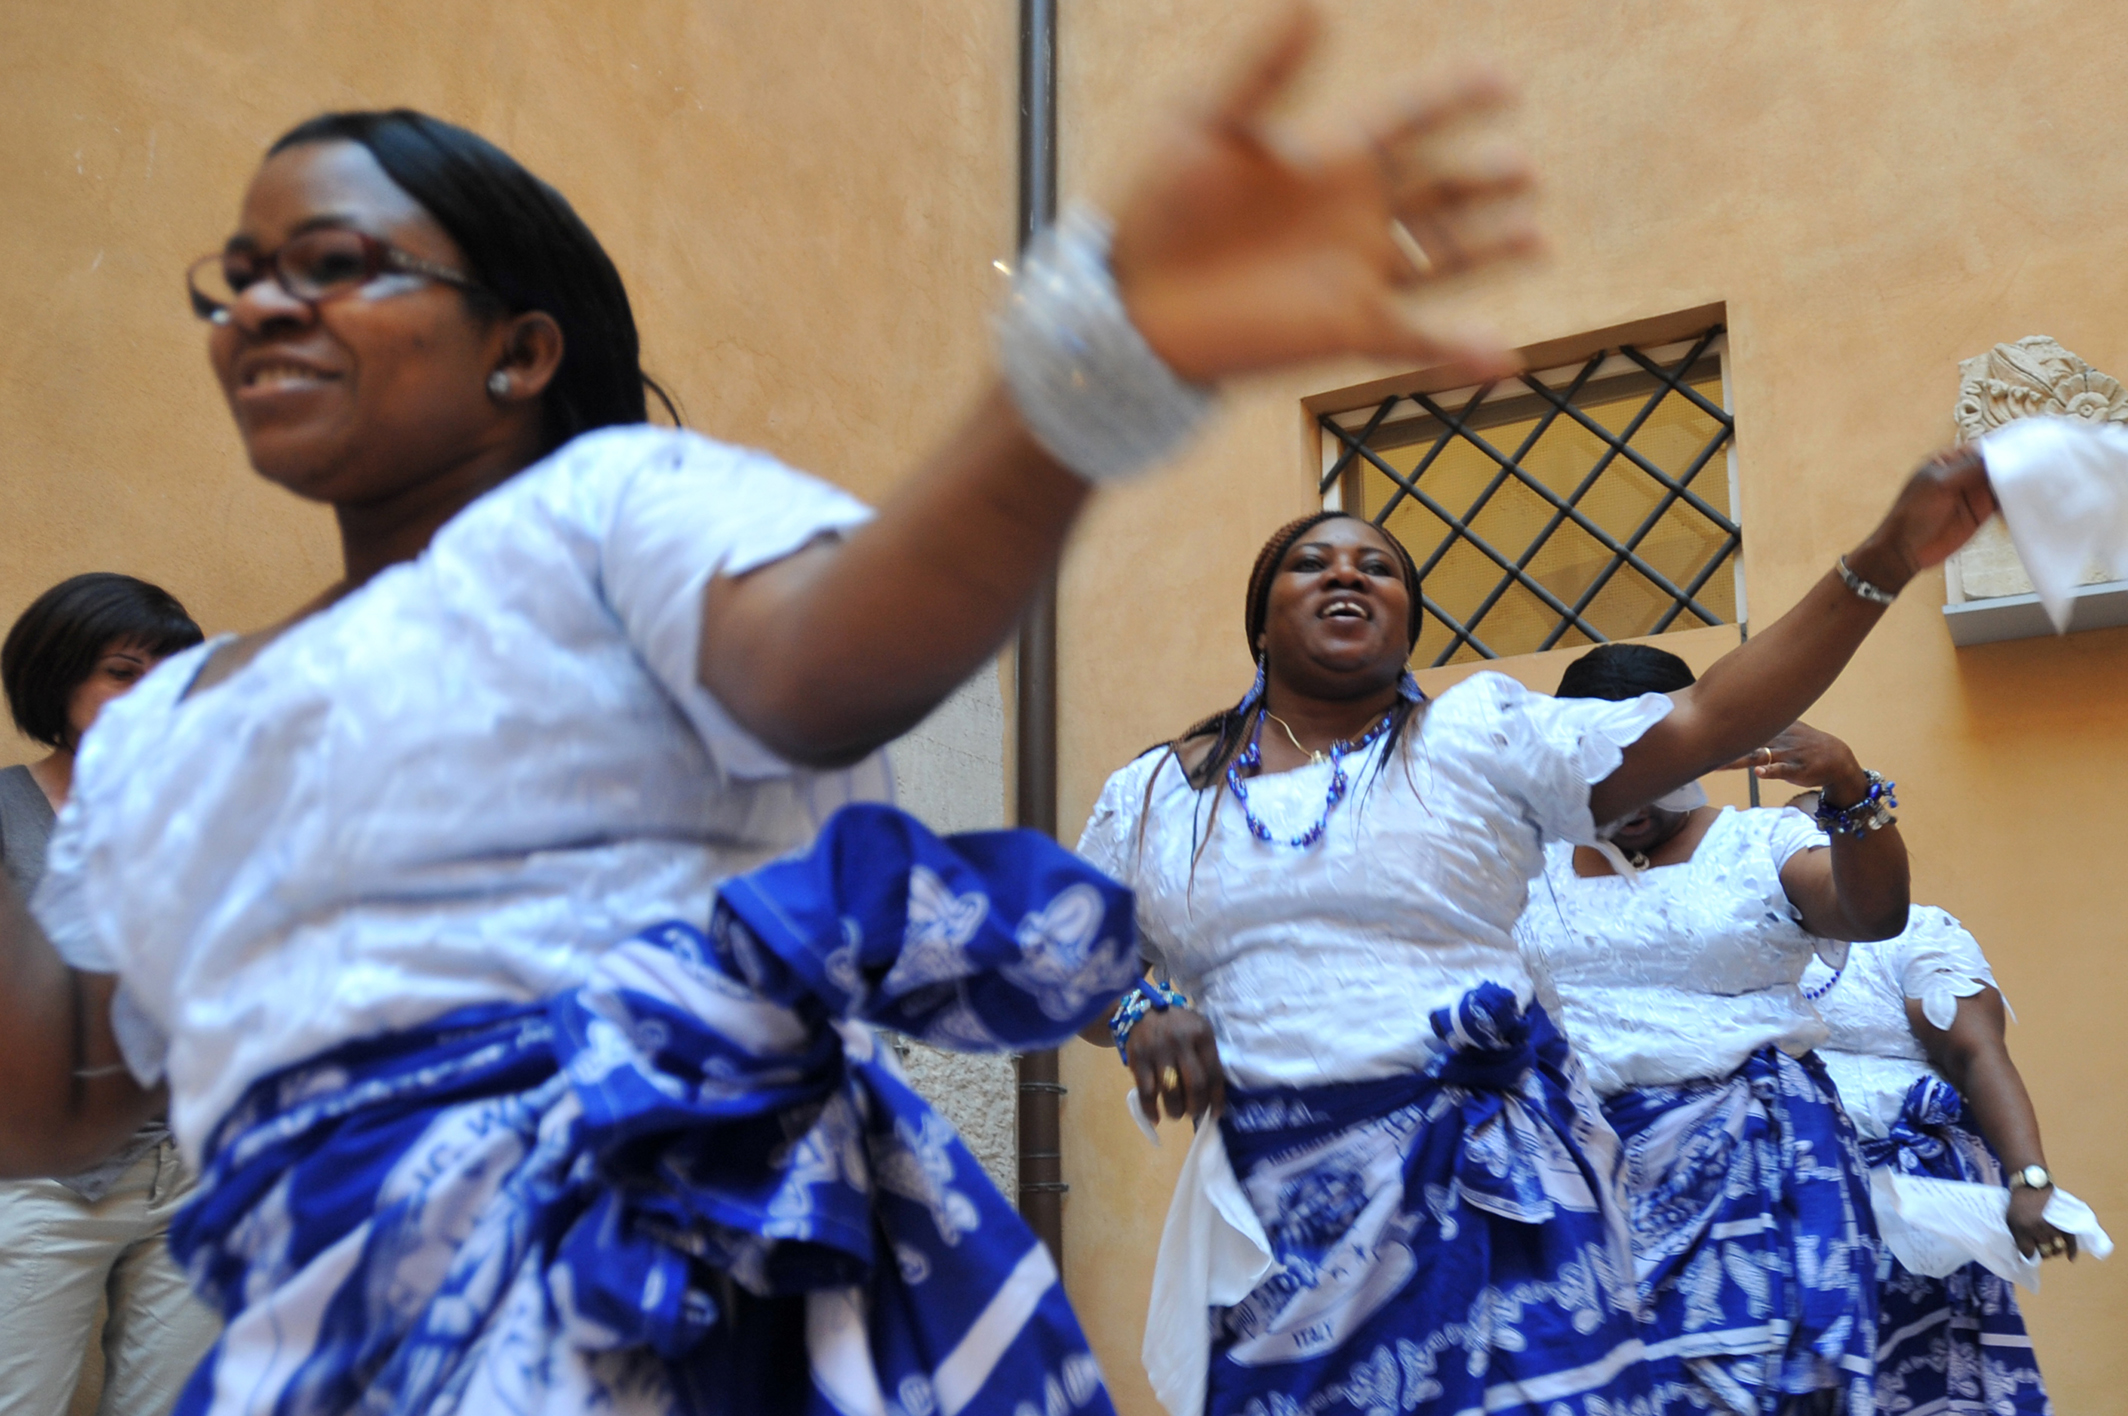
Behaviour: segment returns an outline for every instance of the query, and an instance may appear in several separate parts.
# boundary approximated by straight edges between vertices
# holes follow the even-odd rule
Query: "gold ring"
[[[1180,1088],[1181,1080],[1178,1069],[1172,1065],[1163,1069],[1160,1080],[1161,1090],[1170,1091]]]
[[[1762,765],[1770,765],[1773,759],[1773,755],[1771,751],[1770,747],[1762,746],[1758,752]]]

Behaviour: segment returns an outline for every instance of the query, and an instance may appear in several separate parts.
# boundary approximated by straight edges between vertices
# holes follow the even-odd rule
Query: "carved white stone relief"
[[[2061,416],[2097,423],[2128,423],[2128,392],[2119,381],[2097,370],[2050,337],[2037,335],[1998,345],[1986,353],[1960,362],[1960,395],[1952,416],[1960,439],[1971,440],[2020,417]],[[1990,520],[1946,566],[1947,599],[1952,604],[2032,593],[2032,584],[1999,517]],[[2082,580],[2085,585],[2109,579],[2104,569],[2093,567]]]

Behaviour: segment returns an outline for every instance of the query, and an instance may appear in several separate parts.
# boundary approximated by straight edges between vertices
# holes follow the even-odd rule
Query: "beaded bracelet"
[[[1815,818],[1819,827],[1830,835],[1846,834],[1858,837],[1898,822],[1892,812],[1899,804],[1895,795],[1896,783],[1888,780],[1874,770],[1864,769],[1868,787],[1862,799],[1845,808],[1834,807],[1821,795]]]
[[[1128,1038],[1133,1028],[1148,1012],[1164,1012],[1175,1006],[1186,1006],[1189,1001],[1186,995],[1168,984],[1140,978],[1131,991],[1125,993],[1111,1017],[1109,1025],[1120,1059],[1128,1067]]]

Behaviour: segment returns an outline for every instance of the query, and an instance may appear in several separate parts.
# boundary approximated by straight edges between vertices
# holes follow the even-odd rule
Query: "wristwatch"
[[[2014,1191],[2021,1188],[2043,1190],[2052,1187],[2053,1182],[2049,1173],[2043,1165],[2032,1164],[2010,1172],[2008,1179],[2008,1188]]]

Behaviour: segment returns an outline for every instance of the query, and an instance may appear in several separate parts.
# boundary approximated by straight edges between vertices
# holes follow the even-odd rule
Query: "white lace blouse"
[[[1822,991],[1815,1004],[1830,1034],[1819,1052],[1853,1121],[1864,1136],[1882,1138],[1898,1118],[1911,1085],[1931,1071],[1922,1045],[1914,1035],[1906,1011],[1906,999],[1919,1000],[1928,1022],[1946,1031],[1955,1019],[1959,1000],[1996,985],[1992,971],[1976,940],[1949,914],[1937,907],[1913,906],[1905,932],[1890,940],[1854,944],[1838,977],[1820,961],[1804,977],[1806,988]]]
[[[1669,712],[1671,700],[1659,694],[1624,703],[1552,700],[1495,673],[1477,674],[1435,700],[1381,771],[1381,743],[1346,761],[1352,787],[1315,846],[1303,850],[1281,843],[1306,832],[1322,811],[1332,769],[1326,762],[1248,780],[1250,805],[1278,842],[1261,842],[1246,829],[1242,806],[1223,785],[1199,793],[1165,751],[1147,754],[1111,776],[1080,842],[1080,853],[1137,890],[1141,946],[1158,973],[1172,977],[1211,1021],[1230,1080],[1250,1088],[1370,1079],[1424,1067],[1437,1049],[1428,1015],[1486,979],[1531,995],[1511,934],[1547,838],[1590,841],[1589,787],[1617,769],[1623,749]]]
[[[1790,809],[1722,809],[1688,861],[1623,876],[1579,877],[1573,869],[1571,846],[1552,846],[1516,934],[1546,1005],[1558,1008],[1563,1028],[1598,1094],[1726,1075],[1767,1044],[1799,1054],[1819,1044],[1826,1032],[1798,986],[1815,951],[1839,958],[1843,945],[1808,934],[1781,884],[1780,871],[1796,852],[1829,844],[1810,819]]]
[[[826,813],[854,796],[886,793],[882,761],[824,775],[792,769],[742,730],[695,678],[703,588],[714,572],[742,573],[866,517],[861,504],[762,455],[672,431],[635,427],[583,436],[460,511],[417,560],[389,568],[347,599],[289,630],[226,680],[184,697],[215,643],[174,657],[106,711],[84,746],[34,909],[61,952],[75,965],[120,975],[114,1021],[128,1062],[144,1083],[168,1075],[174,1127],[196,1161],[207,1132],[253,1079],[352,1039],[411,1026],[472,1003],[536,1001],[578,981],[603,949],[664,918],[706,919],[718,881],[804,842]]]

